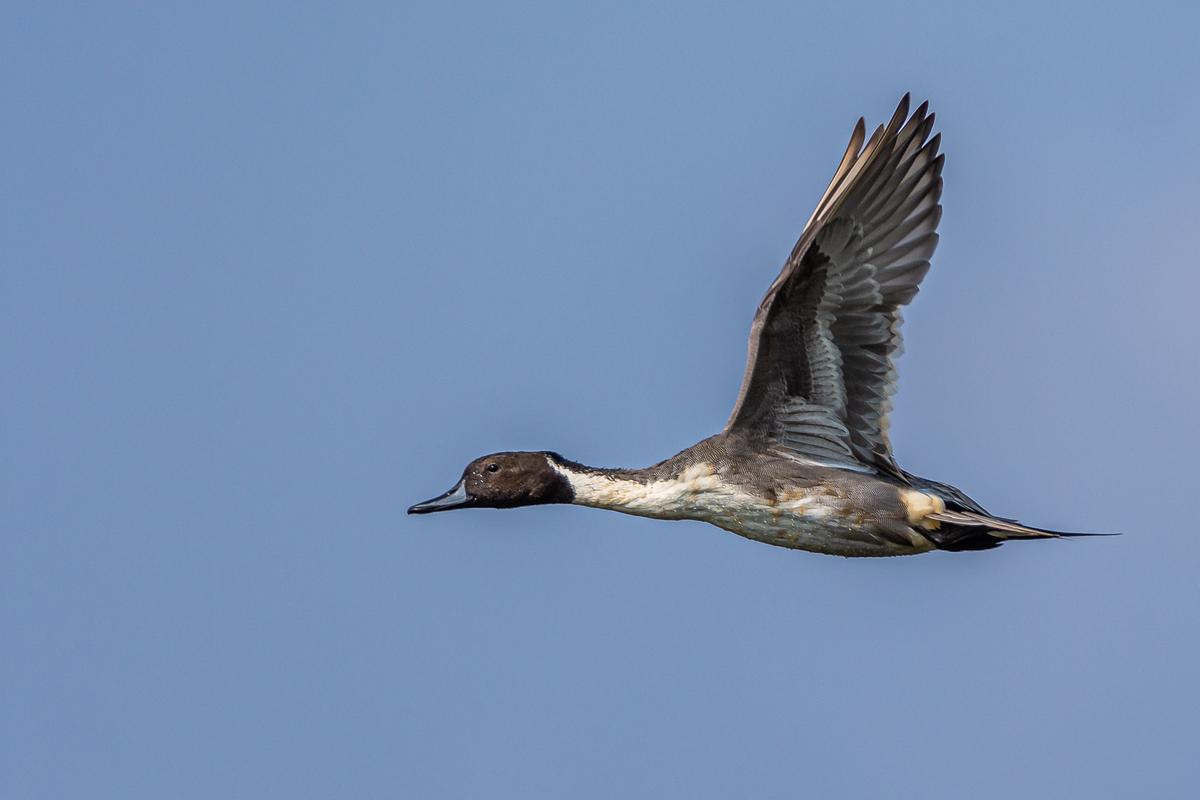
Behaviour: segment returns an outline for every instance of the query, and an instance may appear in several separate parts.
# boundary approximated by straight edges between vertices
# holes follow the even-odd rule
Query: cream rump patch
[[[908,523],[926,530],[934,530],[941,526],[939,521],[927,519],[930,514],[945,512],[945,502],[937,496],[914,490],[904,490],[899,493],[905,509]]]

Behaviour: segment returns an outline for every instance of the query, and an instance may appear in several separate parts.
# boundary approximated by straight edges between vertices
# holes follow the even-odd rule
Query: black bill
[[[474,504],[474,500],[465,488],[465,481],[461,481],[449,491],[433,499],[411,506],[408,510],[408,514],[422,514],[468,507]]]

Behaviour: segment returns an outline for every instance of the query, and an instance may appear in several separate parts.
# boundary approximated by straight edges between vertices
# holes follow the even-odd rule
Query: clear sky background
[[[0,26],[0,81],[5,107],[0,203],[0,354],[3,383],[0,575],[0,795],[6,798],[1194,797],[1200,751],[1200,545],[1196,526],[1197,226],[1200,18],[1182,4],[1009,3],[527,4],[6,4]],[[947,155],[941,248],[908,319],[893,437],[901,464],[964,488],[997,513],[1056,528],[1125,531],[1123,538],[1010,545],[992,552],[855,561],[772,548],[693,522],[658,522],[569,507],[405,517],[405,506],[449,488],[468,459],[498,449],[554,449],[589,464],[643,466],[720,429],[736,397],[751,316],[829,178],[857,116],[883,122],[906,89],[933,102]]]

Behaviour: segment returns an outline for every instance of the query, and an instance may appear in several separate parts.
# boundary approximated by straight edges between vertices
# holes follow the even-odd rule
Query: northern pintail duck
[[[750,333],[748,360],[738,400],[723,431],[658,464],[642,469],[589,468],[552,452],[502,452],[472,460],[452,490],[408,509],[416,514],[472,507],[503,508],[552,503],[571,503],[656,518],[701,520],[759,542],[841,556],[886,556],[993,548],[1010,539],[1040,539],[1067,535],[995,517],[957,488],[908,473],[894,460],[887,433],[900,344],[900,309],[915,297],[937,243],[943,160],[927,102],[910,114],[907,94],[889,121],[866,140],[864,119],[859,119],[843,157],[793,251],[757,310]]]

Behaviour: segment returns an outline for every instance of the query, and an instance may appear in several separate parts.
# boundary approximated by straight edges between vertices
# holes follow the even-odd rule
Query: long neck
[[[715,477],[711,465],[696,464],[680,472],[653,467],[639,470],[594,468],[563,460],[554,464],[555,468],[568,480],[574,495],[573,504],[614,510],[636,515],[664,518],[680,518],[694,512],[696,495],[715,487]]]

